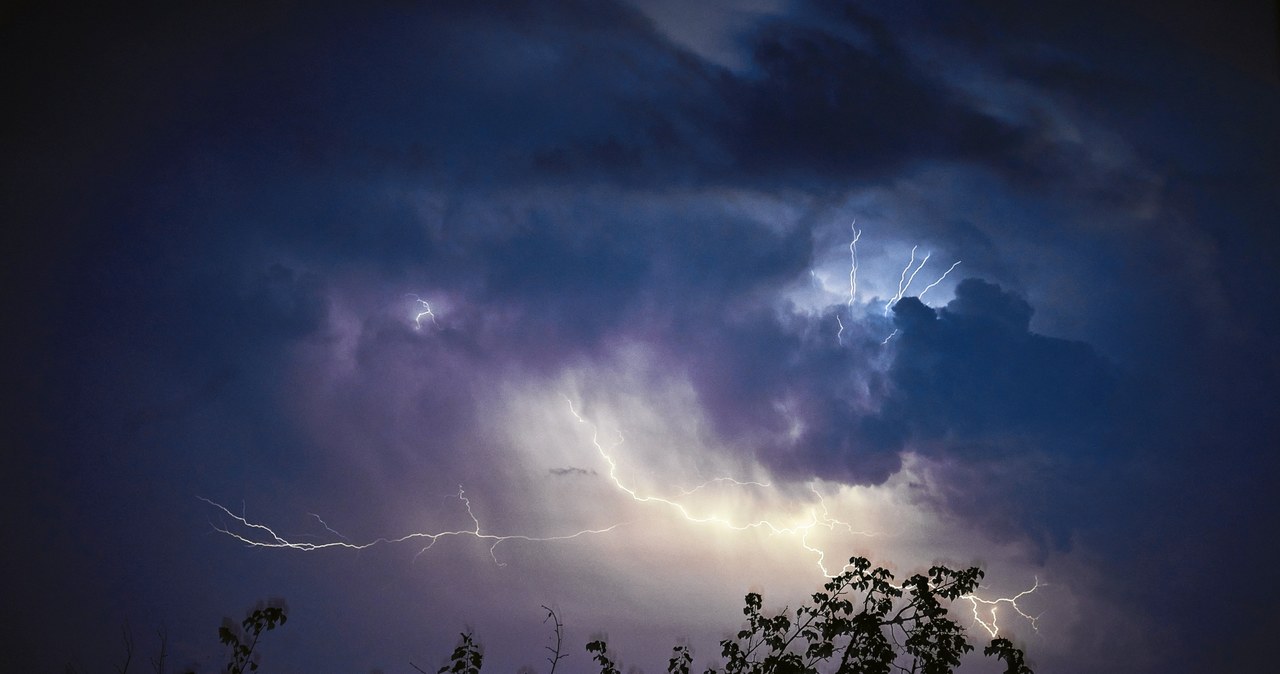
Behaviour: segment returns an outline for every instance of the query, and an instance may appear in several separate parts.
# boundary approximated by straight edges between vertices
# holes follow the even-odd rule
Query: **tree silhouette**
[[[831,671],[841,674],[951,674],[961,663],[961,656],[974,650],[960,624],[949,617],[948,604],[975,591],[984,573],[976,567],[957,571],[938,565],[895,584],[893,574],[861,557],[853,557],[843,573],[828,580],[822,591],[811,594],[811,603],[790,613],[786,609],[771,617],[762,613],[763,599],[759,593],[747,593],[745,600],[746,625],[734,638],[721,641],[722,667],[708,666],[706,674],[812,674]],[[1005,674],[1032,674],[1023,652],[1005,638],[994,638],[984,649],[984,654],[1005,662]],[[454,651],[450,664],[438,671],[479,674],[483,657],[470,634],[463,635],[463,643]],[[593,640],[585,646],[603,674],[620,674],[620,668],[604,640]],[[693,660],[688,646],[675,646],[667,668],[668,674],[688,674]],[[557,639],[561,628],[557,619]]]
[[[452,673],[457,674],[479,674],[481,669],[483,653],[479,646],[474,642],[471,633],[462,633],[460,643],[454,650],[451,656],[449,664],[440,668],[438,674]],[[422,670],[415,665],[415,669]]]
[[[828,580],[807,605],[766,616],[761,593],[747,593],[743,610],[746,624],[734,637],[720,641],[722,664],[708,666],[704,674],[898,674],[952,674],[960,665],[962,656],[974,650],[962,626],[949,616],[949,604],[976,591],[984,573],[977,567],[955,570],[938,565],[895,584],[893,574],[861,557],[852,557],[844,572]],[[285,607],[257,605],[238,626],[227,618],[219,631],[220,641],[232,649],[225,670],[228,674],[248,674],[259,670],[257,647],[263,633],[287,622]],[[446,664],[436,674],[481,674],[483,650],[470,632],[464,632]],[[1005,664],[1004,674],[1033,674],[1022,651],[1006,638],[996,637],[982,651]],[[586,643],[586,649],[603,674],[621,674],[621,667],[604,639]],[[552,674],[562,659],[563,625],[554,611],[543,605],[553,626],[554,646],[546,646]],[[667,663],[667,674],[689,674],[694,659],[688,645],[676,645]],[[162,673],[167,652],[167,638],[162,630],[160,655],[152,660],[153,669]],[[133,655],[133,642],[125,629],[125,661],[116,670],[126,672]],[[415,671],[427,672],[410,662]]]
[[[259,606],[250,612],[238,627],[227,618],[219,629],[219,638],[222,643],[231,647],[231,658],[226,667],[227,674],[243,674],[257,671],[259,667],[258,659],[254,657],[256,648],[263,632],[272,630],[286,622],[287,618],[284,606]]]

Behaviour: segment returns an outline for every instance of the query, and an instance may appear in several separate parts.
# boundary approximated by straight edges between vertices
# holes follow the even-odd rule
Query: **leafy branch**
[[[821,591],[813,593],[807,605],[770,616],[763,613],[763,597],[755,591],[746,595],[743,611],[747,624],[732,638],[720,641],[723,668],[708,667],[705,674],[816,674],[821,671],[842,674],[952,674],[961,664],[961,657],[974,650],[960,624],[949,616],[949,604],[975,591],[984,575],[979,568],[954,570],[938,565],[895,584],[893,574],[884,568],[874,568],[866,558],[853,557],[843,573],[828,580]],[[995,638],[982,652],[1006,663],[1005,674],[1032,674],[1023,652],[1005,638]],[[463,644],[454,651],[452,667],[442,668],[438,673],[479,674],[481,659],[469,634],[463,634]],[[620,674],[620,667],[603,637],[585,645],[602,674]],[[667,674],[689,674],[693,657],[688,645],[676,645],[667,664]],[[552,610],[543,605],[554,625],[555,647],[547,646],[552,674],[562,657],[563,624]]]
[[[271,631],[288,620],[284,607],[279,606],[257,607],[241,622],[239,630],[228,619],[219,630],[219,637],[222,643],[231,647],[231,660],[226,667],[228,674],[242,674],[246,672],[256,672],[260,666],[253,654],[264,631]]]

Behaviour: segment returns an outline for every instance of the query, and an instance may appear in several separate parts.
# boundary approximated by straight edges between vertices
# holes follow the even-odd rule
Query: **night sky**
[[[545,670],[546,604],[567,624],[565,672],[589,671],[585,641],[606,633],[623,665],[661,672],[672,644],[688,640],[698,669],[719,662],[717,641],[739,629],[743,594],[760,590],[770,611],[798,604],[850,555],[865,555],[903,577],[935,563],[983,566],[986,600],[1037,589],[998,613],[1000,631],[1025,648],[1038,672],[1227,672],[1257,665],[1280,629],[1276,575],[1280,290],[1280,64],[1275,3],[1025,2],[580,1],[453,2],[130,4],[128,10],[27,2],[0,11],[5,122],[0,143],[8,403],[4,463],[5,670],[107,672],[122,659],[121,629],[133,632],[139,672],[168,631],[171,666],[218,672],[226,661],[216,627],[262,600],[285,599],[291,619],[261,645],[263,672],[395,672],[440,667],[463,629],[474,629],[492,671]]]

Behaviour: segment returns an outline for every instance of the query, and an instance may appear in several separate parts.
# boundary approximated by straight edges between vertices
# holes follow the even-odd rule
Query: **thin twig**
[[[125,659],[123,665],[119,665],[115,667],[118,674],[127,674],[133,654],[134,646],[133,640],[127,624],[122,627],[122,639],[125,646]]]
[[[543,622],[549,620],[553,620],[554,630],[555,644],[554,648],[550,646],[544,646],[552,655],[546,659],[552,664],[549,674],[554,674],[557,665],[559,661],[568,655],[562,652],[563,632],[563,625],[558,616],[550,607],[542,604],[542,608],[547,611],[547,615]]]

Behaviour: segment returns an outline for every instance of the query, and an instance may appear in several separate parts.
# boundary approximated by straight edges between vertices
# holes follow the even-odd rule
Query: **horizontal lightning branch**
[[[328,531],[343,539],[339,541],[317,542],[294,541],[285,538],[265,524],[250,521],[242,515],[237,515],[222,505],[203,497],[196,497],[217,509],[237,523],[233,526],[213,525],[215,530],[252,547],[287,549],[302,551],[312,551],[328,549],[362,550],[378,545],[403,543],[411,541],[427,542],[414,557],[420,556],[442,539],[453,537],[467,537],[492,543],[489,549],[491,558],[499,566],[507,566],[496,557],[496,549],[501,543],[514,540],[536,542],[562,541],[585,536],[610,532],[623,525],[616,524],[600,529],[586,529],[563,535],[549,536],[535,536],[523,534],[498,535],[484,532],[478,518],[473,512],[470,500],[460,485],[457,497],[463,504],[473,524],[473,528],[430,532],[416,532],[397,537],[381,537],[362,543],[354,543],[319,520]]]

